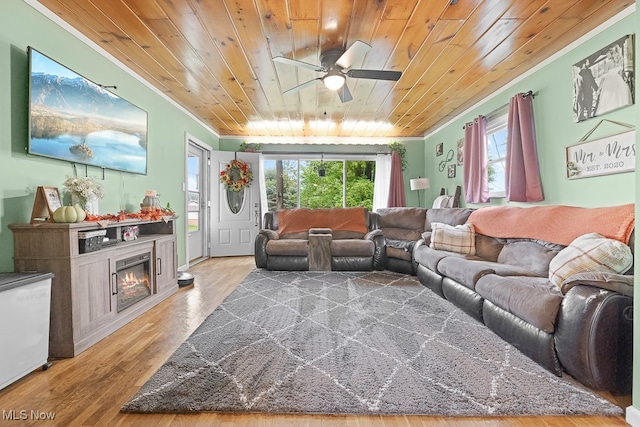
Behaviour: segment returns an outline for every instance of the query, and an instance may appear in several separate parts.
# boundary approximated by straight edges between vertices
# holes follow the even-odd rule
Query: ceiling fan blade
[[[349,68],[356,60],[361,60],[364,56],[372,47],[368,44],[359,40],[357,40],[337,59],[336,64],[342,68]]]
[[[273,61],[294,66],[300,67],[312,70],[318,72],[322,72],[327,71],[321,66],[320,66],[300,61],[285,57],[279,56],[273,58]]]
[[[342,103],[345,103],[350,101],[353,99],[350,91],[346,83],[341,87],[341,88],[337,90],[339,96]]]
[[[316,78],[289,89],[283,92],[283,95],[287,95],[290,94],[295,93],[307,87],[312,85],[318,81],[322,79],[320,78]]]
[[[347,72],[347,76],[354,78],[361,78],[370,79],[385,80],[396,81],[400,79],[402,72],[396,71],[373,70],[355,69]]]

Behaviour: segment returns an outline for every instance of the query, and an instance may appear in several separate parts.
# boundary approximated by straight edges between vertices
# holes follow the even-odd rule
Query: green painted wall
[[[319,144],[302,145],[290,144],[261,144],[261,151],[272,153],[277,152],[319,152],[336,154],[343,153],[362,153],[375,154],[378,152],[388,152],[388,147],[384,145],[329,144],[325,145]],[[420,176],[425,177],[424,164],[425,153],[424,150],[425,145],[422,139],[415,140],[402,140],[401,143],[405,146],[406,150],[407,167],[403,174],[405,187],[405,194],[407,206],[418,206],[418,196],[416,191],[410,191],[409,179]],[[222,137],[220,140],[220,149],[224,151],[237,151],[241,141],[235,138],[226,138]],[[424,189],[421,198],[422,205],[425,206],[425,196]]]
[[[531,90],[538,93],[534,101],[539,158],[545,201],[539,204],[561,204],[591,207],[633,203],[640,197],[640,177],[635,172],[573,180],[565,179],[565,147],[576,143],[603,119],[632,124],[640,123],[640,110],[636,104],[580,123],[574,123],[572,116],[572,78],[571,67],[595,51],[627,34],[633,34],[640,25],[640,17],[634,13],[564,55],[494,98],[463,115],[441,130],[426,139],[425,162],[431,183],[431,199],[437,195],[437,189],[446,185],[452,192],[456,185],[462,185],[462,171],[459,167],[456,179],[448,179],[445,171],[439,173],[438,164],[444,158],[435,156],[435,145],[443,142],[445,155],[450,148],[456,151],[456,142],[463,137],[462,125],[481,114],[485,114],[507,103],[514,94]],[[634,322],[634,362],[633,389],[640,390],[640,321],[636,315]],[[620,132],[625,129],[604,121],[590,139]],[[640,393],[634,393],[633,406],[640,410]],[[505,199],[495,199],[490,202],[495,205],[506,204]],[[636,287],[636,299],[640,298],[640,289]],[[636,265],[636,275],[640,275],[640,266]],[[636,42],[636,59],[640,50]],[[636,216],[640,215],[640,211],[636,205]],[[636,240],[636,247],[640,247],[640,240]],[[638,67],[636,62],[636,77]]]
[[[431,199],[437,195],[436,190],[445,185],[452,191],[456,185],[462,185],[462,167],[458,167],[456,179],[447,179],[446,170],[440,173],[438,166],[443,157],[435,157],[435,145],[443,142],[445,155],[452,148],[455,153],[457,141],[463,137],[463,124],[482,114],[486,114],[509,102],[509,98],[519,92],[533,91],[538,93],[534,102],[539,158],[545,201],[540,204],[560,204],[595,207],[635,202],[635,172],[573,180],[565,179],[565,147],[576,143],[602,119],[606,119],[636,125],[637,106],[631,106],[579,123],[574,122],[572,116],[573,89],[572,76],[572,65],[612,42],[627,34],[634,34],[637,27],[635,13],[614,25],[490,100],[458,118],[445,128],[426,139],[426,155],[425,162],[431,183]],[[598,129],[591,138],[596,138],[623,131],[621,127],[605,122]],[[504,204],[506,199],[494,199],[491,204]]]
[[[94,82],[117,86],[115,93],[148,112],[148,172],[146,176],[106,170],[104,182],[105,198],[100,201],[100,213],[115,213],[121,210],[137,212],[145,190],[154,189],[158,191],[162,203],[169,202],[178,212],[185,211],[182,185],[184,181],[185,137],[186,132],[215,148],[218,148],[218,137],[181,110],[116,66],[100,54],[21,0],[3,0],[0,4],[0,271],[13,271],[13,238],[7,224],[30,221],[35,189],[40,185],[57,187],[62,191],[65,178],[73,173],[71,163],[26,154],[28,131],[28,69],[27,46],[31,46]],[[185,262],[184,214],[177,220],[179,265]],[[88,175],[101,178],[101,169],[89,167]]]

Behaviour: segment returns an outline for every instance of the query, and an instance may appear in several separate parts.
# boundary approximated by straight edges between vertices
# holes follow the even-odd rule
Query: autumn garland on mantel
[[[253,177],[252,171],[248,163],[235,159],[227,163],[225,169],[220,174],[220,181],[224,186],[227,189],[238,192],[251,184]]]

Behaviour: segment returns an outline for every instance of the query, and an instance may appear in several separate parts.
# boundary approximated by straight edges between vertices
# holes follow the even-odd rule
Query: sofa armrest
[[[416,250],[420,247],[429,245],[429,242],[425,240],[425,234],[427,233],[423,233],[422,238],[414,243],[412,250],[412,255],[411,257],[412,261],[413,269],[416,273],[418,270],[418,261],[417,261],[415,256]],[[430,231],[429,233],[429,241],[430,239]]]
[[[574,286],[583,285],[591,286],[619,293],[629,297],[633,297],[634,276],[603,272],[587,272],[575,274],[564,280],[561,286],[562,293],[566,295]]]
[[[255,254],[254,256],[257,269],[258,268],[267,268],[267,254],[266,249],[267,243],[271,240],[279,240],[279,234],[273,230],[265,229],[261,229],[256,236],[254,244],[255,246]]]
[[[384,235],[381,229],[375,229],[371,231],[367,232],[363,238],[369,240],[375,240],[373,239],[377,236],[383,236],[384,238]]]
[[[273,230],[277,230],[277,212],[269,212],[271,211],[264,213],[263,224],[263,228],[266,229]]]
[[[384,235],[380,229],[376,229],[369,232],[364,236],[364,239],[373,241],[375,246],[373,260],[373,268],[380,271],[385,269],[387,262],[386,254],[385,239]]]
[[[422,238],[421,240],[424,245],[428,246],[430,245],[432,232],[430,231],[426,232],[423,232],[422,234]]]
[[[566,372],[587,386],[596,390],[605,390],[615,393],[630,393],[631,385],[633,342],[633,299],[622,294],[591,286],[577,285],[567,292],[562,301],[558,316],[554,338],[558,358]]]
[[[263,235],[265,236],[267,240],[278,240],[279,238],[279,236],[277,232],[273,230],[265,229],[263,229],[259,231],[259,235]]]
[[[380,229],[379,221],[380,217],[380,215],[376,212],[369,212],[369,227],[368,227],[370,231],[373,230]]]

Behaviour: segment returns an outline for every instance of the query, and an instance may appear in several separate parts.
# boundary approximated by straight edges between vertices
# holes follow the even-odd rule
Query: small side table
[[[309,230],[309,271],[331,271],[331,254],[330,249],[332,238],[332,230],[327,228],[313,228]]]

